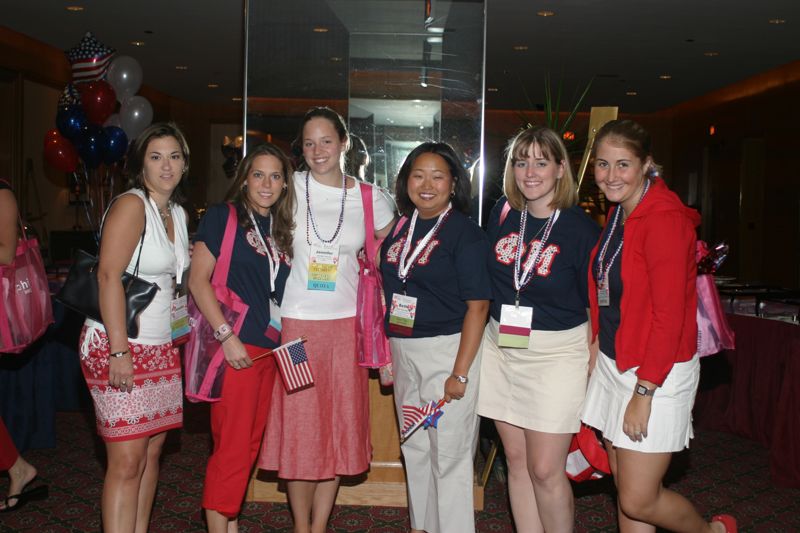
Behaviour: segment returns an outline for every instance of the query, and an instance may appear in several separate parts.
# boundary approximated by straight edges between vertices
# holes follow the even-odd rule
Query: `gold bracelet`
[[[130,353],[129,349],[127,349],[123,351],[113,352],[109,354],[109,357],[119,358],[125,355]]]

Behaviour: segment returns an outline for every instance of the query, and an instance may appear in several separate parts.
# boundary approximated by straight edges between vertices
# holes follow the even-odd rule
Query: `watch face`
[[[637,394],[643,395],[647,395],[648,391],[648,389],[644,386],[639,384],[638,386],[637,384],[636,390]]]

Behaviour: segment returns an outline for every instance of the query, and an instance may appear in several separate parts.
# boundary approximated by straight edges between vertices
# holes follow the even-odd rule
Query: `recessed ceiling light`
[[[669,80],[673,77],[671,75],[667,74],[663,74],[659,76],[660,79],[665,80]]]
[[[441,36],[431,36],[426,38],[426,41],[431,44],[438,44],[443,42],[443,37]]]
[[[242,97],[232,97],[232,101],[235,102],[240,102],[242,101]]]
[[[554,11],[548,10],[542,10],[537,12],[537,15],[543,17],[551,17],[555,15]]]
[[[427,32],[432,33],[437,33],[439,34],[444,33],[445,29],[443,27],[435,26],[428,26],[426,29]]]
[[[184,65],[177,65],[176,64],[175,69],[180,71],[184,71],[188,70],[188,66]]]
[[[527,51],[529,47],[526,45],[515,45],[511,48],[516,51]]]
[[[335,62],[339,62],[343,61],[343,58],[338,56],[332,56],[331,58],[330,56],[330,61]]]
[[[705,53],[704,51],[704,56],[709,57],[715,57],[719,56],[719,52],[715,51],[706,51]]]
[[[145,43],[144,41],[140,41],[136,40],[138,41],[131,41],[130,44],[137,47],[141,47],[145,45]]]
[[[781,18],[772,18],[774,19],[769,19],[768,23],[778,25],[787,23],[786,22],[786,20]]]
[[[84,7],[82,6],[76,5],[72,5],[70,6],[66,6],[65,10],[72,12],[79,12],[84,11]]]
[[[326,27],[314,27],[313,30],[313,32],[318,33],[326,33],[330,30]]]
[[[210,83],[206,86],[209,88],[214,89],[219,87],[219,84],[215,83]]]
[[[626,94],[628,96],[637,96],[639,92],[631,90],[630,91],[626,91],[625,95]]]
[[[487,87],[487,92],[498,92],[498,88],[494,87]]]

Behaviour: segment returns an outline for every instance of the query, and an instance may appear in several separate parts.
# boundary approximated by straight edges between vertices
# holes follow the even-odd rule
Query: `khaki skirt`
[[[580,427],[580,413],[585,396],[589,358],[586,323],[565,331],[531,331],[527,349],[502,348],[497,345],[499,323],[492,318],[485,329],[477,410],[479,415],[527,429],[549,433],[576,433]]]

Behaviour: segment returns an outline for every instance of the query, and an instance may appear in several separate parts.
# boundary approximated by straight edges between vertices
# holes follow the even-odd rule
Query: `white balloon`
[[[129,56],[117,56],[111,63],[106,75],[106,79],[116,92],[117,100],[121,103],[136,94],[141,86],[142,82],[142,70],[140,65],[137,60]]]
[[[131,141],[137,137],[152,121],[153,115],[153,110],[151,104],[146,98],[137,95],[126,100],[121,107],[120,111],[121,127]]]

